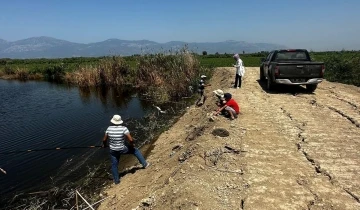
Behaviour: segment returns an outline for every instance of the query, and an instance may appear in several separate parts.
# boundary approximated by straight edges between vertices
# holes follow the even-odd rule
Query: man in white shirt
[[[239,54],[236,54],[232,57],[236,60],[236,64],[233,66],[236,68],[236,72],[234,88],[241,88],[242,81],[242,77],[243,77],[245,73],[245,69],[243,65],[243,61],[240,58]]]

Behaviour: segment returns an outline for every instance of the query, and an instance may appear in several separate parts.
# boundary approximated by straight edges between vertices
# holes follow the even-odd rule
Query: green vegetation
[[[198,56],[200,63],[201,66],[214,68],[212,67],[231,67],[235,62],[233,58],[233,54],[220,54],[216,53],[218,54],[210,54],[212,55],[206,54],[207,55]],[[260,60],[267,55],[267,52],[258,52],[260,53],[244,54],[239,54],[244,63],[245,66],[250,67],[258,67],[260,64]]]
[[[117,57],[119,56],[90,58],[83,57],[56,59],[0,59],[0,77],[10,79],[19,79],[23,80],[34,79],[46,79],[50,81],[59,81],[77,85],[81,87],[87,87],[107,85],[108,86],[131,86],[147,93],[156,99],[162,101],[166,101],[172,98],[178,98],[187,94],[189,85],[195,85],[198,76],[204,73],[211,76],[210,68],[219,67],[231,67],[234,63],[233,54],[208,54],[205,50],[202,55],[190,54],[185,49],[174,55],[157,54],[153,55],[136,55],[125,57]],[[360,51],[334,51],[330,52],[310,52],[311,56],[314,61],[320,61],[324,62],[326,67],[325,78],[330,81],[339,82],[360,86]],[[263,52],[248,54],[242,53],[240,56],[246,67],[259,67],[261,58],[266,56],[269,52]]]
[[[35,79],[45,79],[49,81],[61,82],[76,85],[83,88],[111,86],[116,87],[133,88],[159,103],[181,98],[190,94],[189,85],[196,85],[196,82],[201,74],[205,74],[211,77],[211,72],[209,68],[201,67],[197,57],[193,54],[189,53],[185,48],[173,55],[166,55],[161,53],[153,55],[137,55],[126,57],[112,56],[114,57],[88,58],[43,59],[0,59],[0,77],[8,79],[18,79],[22,80]]]
[[[325,73],[325,77],[328,81],[337,82],[359,86],[360,86],[360,51],[333,51],[329,52],[310,52],[310,55],[314,62],[315,61],[324,62],[326,70]],[[199,56],[200,64],[207,67],[231,67],[234,61],[231,54],[216,54],[212,55],[207,55]],[[245,67],[259,67],[261,58],[267,57],[268,52],[258,52],[260,53],[246,54],[239,54],[244,63]]]
[[[325,63],[325,78],[330,81],[334,82],[338,82],[353,85],[360,87],[360,51],[335,51],[333,52],[311,52],[310,55],[314,61],[321,61]]]

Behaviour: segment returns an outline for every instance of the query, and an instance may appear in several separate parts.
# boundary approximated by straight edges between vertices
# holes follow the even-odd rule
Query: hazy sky
[[[229,40],[283,44],[291,48],[306,48],[316,50],[330,50],[353,49],[360,50],[360,0],[246,0],[176,0],[116,0],[112,1],[106,0],[19,0],[2,0],[0,4],[0,38],[10,41],[14,41],[35,36],[49,36],[74,42],[85,43],[101,41],[111,38],[130,40],[146,39],[158,42],[178,41],[195,42],[213,42]]]

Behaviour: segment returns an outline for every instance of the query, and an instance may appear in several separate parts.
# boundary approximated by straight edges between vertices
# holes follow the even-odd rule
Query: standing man
[[[236,72],[234,88],[241,88],[242,81],[242,77],[243,77],[245,73],[245,69],[243,65],[243,61],[240,58],[239,54],[236,54],[232,57],[235,59],[236,63],[234,66],[236,70]]]
[[[205,75],[201,75],[200,80],[198,86],[199,99],[197,100],[196,105],[199,106],[203,105],[206,99],[205,88],[206,87],[211,85],[209,84],[205,84],[206,77]]]
[[[118,170],[118,165],[121,154],[131,154],[135,155],[144,168],[146,168],[150,165],[145,159],[139,150],[135,146],[133,139],[127,127],[121,125],[123,122],[120,115],[114,115],[110,122],[113,124],[108,127],[105,133],[103,140],[103,147],[106,147],[108,138],[109,140],[110,154],[112,165],[112,173],[115,185],[120,183],[119,173]],[[130,146],[126,146],[125,141],[127,140]]]

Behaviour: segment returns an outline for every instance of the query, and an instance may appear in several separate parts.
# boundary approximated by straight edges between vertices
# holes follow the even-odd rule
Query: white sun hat
[[[206,75],[201,75],[200,78],[206,78]]]
[[[220,89],[216,89],[218,90],[214,90],[213,93],[218,96],[220,97],[224,97],[224,92]]]
[[[123,123],[123,122],[120,115],[114,115],[112,119],[111,118],[111,123],[116,124],[114,125],[119,125]]]

